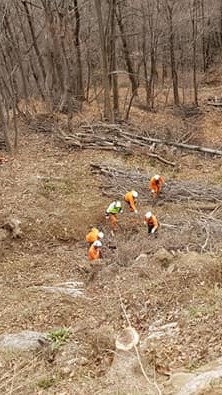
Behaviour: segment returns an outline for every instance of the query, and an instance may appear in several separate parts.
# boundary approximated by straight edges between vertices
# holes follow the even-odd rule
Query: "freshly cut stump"
[[[116,341],[116,348],[117,350],[128,351],[132,349],[139,343],[139,336],[137,332],[134,328],[130,327],[129,327],[125,329],[124,329],[117,338]]]

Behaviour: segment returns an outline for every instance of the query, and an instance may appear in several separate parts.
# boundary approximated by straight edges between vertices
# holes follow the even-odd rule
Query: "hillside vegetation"
[[[177,165],[172,167],[146,155],[146,151],[127,153],[91,149],[81,150],[65,145],[57,130],[45,134],[31,128],[23,120],[19,120],[20,143],[18,152],[0,167],[1,177],[2,224],[11,216],[21,220],[22,237],[14,239],[9,235],[1,242],[1,313],[0,331],[2,335],[30,330],[52,335],[47,344],[32,352],[1,349],[0,354],[2,376],[0,380],[0,393],[21,394],[138,394],[158,393],[153,387],[148,385],[137,359],[132,367],[116,362],[115,339],[123,328],[132,325],[140,335],[139,351],[142,365],[151,382],[157,381],[162,394],[176,394],[183,382],[182,378],[175,385],[173,375],[177,370],[191,372],[221,357],[221,305],[222,259],[221,229],[222,214],[220,192],[222,185],[220,157],[163,146],[155,148],[157,153]],[[171,139],[182,141],[185,126],[189,123],[179,111],[168,109],[152,114],[144,112],[135,106],[132,110],[134,117],[130,124],[119,127],[129,129],[136,126],[139,134],[143,129],[160,138],[165,138],[163,131],[171,133]],[[220,149],[220,134],[221,112],[214,110],[208,111],[202,105],[199,115],[188,120],[193,126],[189,133],[189,142]],[[123,199],[123,192],[129,188],[139,189],[138,216],[128,212],[126,206],[119,220],[119,229],[113,237],[104,216],[105,207],[114,199]],[[105,233],[103,252],[104,259],[98,264],[88,264],[85,235],[92,226],[99,226]],[[156,173],[164,174],[168,184],[154,208],[148,188],[150,176]],[[144,213],[152,208],[162,225],[157,238],[148,237],[143,221]],[[99,120],[87,107],[73,119],[73,136],[81,125],[91,125]],[[91,163],[109,169],[116,169],[127,176],[93,173]],[[61,287],[68,282],[72,288],[81,289],[79,294],[62,292]],[[216,392],[220,382],[216,381],[212,385],[210,394]],[[202,190],[196,199],[192,195],[193,187]],[[61,117],[58,122],[59,128],[64,124]],[[189,194],[184,198],[180,188]],[[60,286],[59,291],[51,289]]]

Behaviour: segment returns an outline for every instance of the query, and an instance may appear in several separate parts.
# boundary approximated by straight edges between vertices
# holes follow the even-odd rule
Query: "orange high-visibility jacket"
[[[144,221],[146,222],[148,226],[158,228],[159,224],[158,226],[158,222],[157,219],[155,215],[152,215],[151,218],[147,218],[145,217]]]
[[[98,236],[99,230],[96,228],[92,228],[90,232],[86,235],[86,242],[91,243],[92,243],[97,240],[98,240]]]
[[[132,192],[127,192],[124,197],[124,200],[128,203],[129,203],[131,209],[134,211],[136,210],[136,199],[133,197]]]
[[[165,181],[164,177],[160,176],[159,180],[157,180],[156,181],[155,176],[151,178],[150,183],[150,187],[151,191],[155,191],[153,192],[158,193],[161,189],[162,185],[166,182]]]
[[[93,245],[91,245],[88,251],[88,259],[92,261],[92,260],[96,260],[101,258],[101,253],[100,248],[97,248]]]

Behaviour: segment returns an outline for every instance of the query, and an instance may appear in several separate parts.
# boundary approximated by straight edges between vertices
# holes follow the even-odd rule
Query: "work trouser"
[[[157,185],[155,188],[154,187],[152,191],[153,197],[155,200],[158,196],[161,190],[161,185]]]
[[[118,223],[117,215],[115,214],[109,214],[109,218],[111,223],[111,227],[113,231],[114,230],[117,228],[117,221]]]
[[[148,235],[149,234],[150,234],[152,230],[154,227],[154,225],[152,224],[147,224]],[[158,230],[158,228],[157,228],[154,233],[156,234]]]
[[[130,211],[133,212],[134,212],[134,210],[131,205],[130,202],[124,199],[128,206]],[[137,204],[135,203],[134,203],[135,205]]]

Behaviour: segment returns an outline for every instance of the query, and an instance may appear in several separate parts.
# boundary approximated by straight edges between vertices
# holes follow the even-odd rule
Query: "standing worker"
[[[131,191],[126,193],[124,197],[125,202],[128,204],[130,211],[136,213],[137,215],[138,211],[136,208],[136,205],[138,196],[138,192],[134,190]]]
[[[149,211],[145,215],[144,224],[147,225],[148,233],[151,234],[149,233],[153,234],[156,233],[159,226],[156,216]]]
[[[96,240],[100,240],[103,239],[104,235],[104,233],[100,231],[96,228],[92,228],[90,232],[86,235],[86,242],[90,244],[94,243]]]
[[[100,240],[96,240],[90,247],[88,251],[88,259],[91,261],[97,260],[102,258],[101,250],[102,244]]]
[[[118,219],[117,218],[117,214],[121,213],[123,212],[122,205],[120,201],[115,201],[110,204],[105,213],[107,219],[108,218],[109,218],[111,223],[112,231],[116,230],[117,226]]]
[[[165,184],[166,185],[164,177],[159,175],[156,175],[152,177],[150,181],[150,185],[149,187],[151,190],[153,197],[153,199],[156,199],[158,197],[163,185]]]

